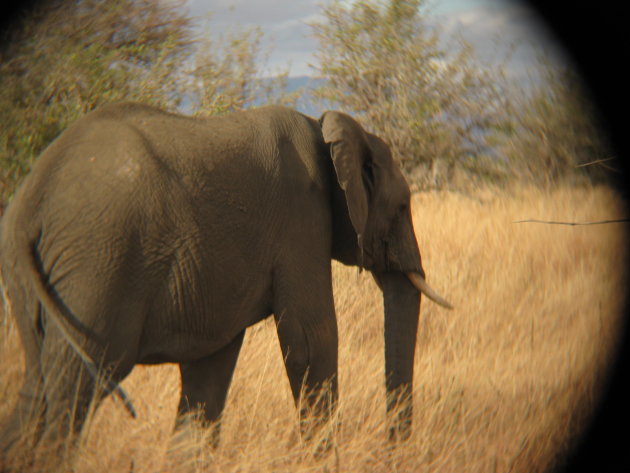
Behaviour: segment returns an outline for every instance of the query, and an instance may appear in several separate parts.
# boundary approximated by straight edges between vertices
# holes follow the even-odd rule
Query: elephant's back
[[[44,151],[20,186],[6,212],[3,225],[3,240],[27,240],[30,245],[36,242],[43,248],[56,242],[65,248],[75,246],[83,248],[102,240],[108,245],[118,246],[117,241],[131,240],[134,233],[139,235],[142,226],[155,211],[150,205],[159,206],[161,197],[151,189],[167,189],[168,174],[160,170],[160,161],[156,160],[142,134],[117,117],[104,114],[90,114],[72,125]]]

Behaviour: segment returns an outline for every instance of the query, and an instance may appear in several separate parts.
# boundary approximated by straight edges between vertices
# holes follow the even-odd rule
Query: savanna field
[[[415,359],[414,428],[410,439],[394,448],[386,443],[382,296],[368,273],[334,263],[334,287],[340,337],[339,354],[340,402],[333,434],[334,445],[327,457],[314,456],[314,446],[300,441],[296,414],[272,319],[264,321],[248,330],[224,413],[221,444],[216,451],[207,446],[208,432],[193,423],[175,436],[172,432],[179,396],[179,373],[176,365],[138,366],[122,384],[138,409],[138,419],[132,419],[117,400],[107,399],[93,415],[79,443],[77,455],[56,471],[93,472],[356,472],[542,472],[559,461],[587,419],[599,395],[620,329],[627,282],[623,263],[627,249],[627,226],[621,223],[581,226],[513,222],[525,219],[585,222],[626,217],[620,198],[605,187],[565,188],[545,191],[527,187],[506,191],[477,191],[468,195],[445,191],[415,194],[412,201],[415,228],[429,284],[451,301],[456,308],[450,312],[423,298]],[[15,326],[5,313],[0,346],[0,423],[7,417],[17,396],[23,371],[23,356]],[[35,464],[22,464],[25,446],[19,446],[3,461],[21,471],[47,471],[47,450],[38,449]]]

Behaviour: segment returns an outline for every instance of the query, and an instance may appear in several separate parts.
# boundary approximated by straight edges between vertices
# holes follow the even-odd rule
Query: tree
[[[596,110],[575,70],[568,65],[547,56],[540,56],[537,67],[540,78],[529,92],[523,91],[512,99],[511,115],[512,122],[510,132],[502,136],[501,152],[509,161],[514,173],[531,182],[547,187],[563,182],[610,182],[615,176],[615,158],[610,145],[598,122]]]
[[[5,202],[41,150],[76,118],[102,104],[119,100],[138,99],[170,108],[176,106],[180,98],[175,81],[171,80],[188,56],[192,45],[191,20],[180,12],[180,4],[173,2],[164,3],[147,0],[117,0],[109,2],[82,0],[77,2],[52,1],[45,3],[12,32],[9,44],[0,55],[0,107],[3,111],[0,129],[0,199]]]
[[[240,109],[267,102],[291,101],[284,94],[285,74],[280,74],[274,81],[261,78],[261,33],[257,30],[234,31],[223,41],[215,41],[195,35],[194,20],[187,15],[185,0],[156,1],[152,0],[77,0],[72,2],[49,0],[6,35],[9,45],[0,51],[0,108],[3,112],[0,119],[0,204],[6,203],[41,151],[76,118],[105,103],[127,100],[139,101],[173,111],[179,110],[199,114],[211,114]]]
[[[267,103],[277,103],[287,105],[293,105],[300,91],[290,94],[285,92],[288,74],[286,71],[278,74],[274,77],[262,77],[261,68],[265,61],[266,53],[261,46],[263,35],[259,28],[227,32],[220,39],[206,38],[199,40],[194,59],[194,66],[189,72],[191,82],[187,90],[192,103],[191,112],[197,115],[206,115],[246,109],[250,107]]]
[[[323,8],[324,22],[312,26],[319,42],[317,70],[328,81],[317,93],[319,98],[346,111],[359,115],[367,127],[384,138],[405,170],[420,187],[442,187],[456,165],[481,173],[480,159],[489,152],[490,145],[485,130],[498,127],[505,118],[503,112],[505,96],[500,86],[501,70],[485,70],[475,65],[471,46],[461,39],[456,53],[447,54],[440,46],[438,30],[428,26],[425,20],[425,4],[423,0],[365,0],[351,3],[336,1]]]

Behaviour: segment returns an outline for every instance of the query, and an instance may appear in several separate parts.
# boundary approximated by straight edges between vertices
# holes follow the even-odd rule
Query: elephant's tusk
[[[448,309],[453,309],[452,305],[439,295],[428,285],[426,281],[419,273],[411,272],[406,272],[405,274],[413,285],[421,292],[429,298],[438,304]]]

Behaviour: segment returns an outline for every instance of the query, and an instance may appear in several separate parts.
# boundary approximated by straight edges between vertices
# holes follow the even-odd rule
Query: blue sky
[[[508,73],[517,76],[525,75],[538,51],[553,49],[553,41],[526,4],[518,0],[429,0],[427,4],[428,20],[443,29],[445,39],[459,33],[473,45],[481,61],[490,62],[505,55],[513,45],[512,59],[508,65]],[[321,5],[327,0],[212,0],[188,0],[189,11],[194,15],[204,16],[211,14],[208,20],[203,23],[203,28],[209,35],[219,35],[224,31],[237,28],[260,26],[265,36],[265,46],[271,50],[267,63],[268,72],[289,70],[290,76],[315,75],[309,64],[315,62],[314,53],[317,46],[308,24],[321,19]]]

